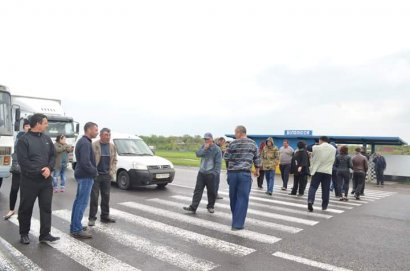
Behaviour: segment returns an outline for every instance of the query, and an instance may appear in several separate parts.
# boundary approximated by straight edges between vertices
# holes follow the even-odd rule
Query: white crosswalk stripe
[[[296,218],[297,217],[288,216],[272,213],[265,212],[257,210],[252,209],[248,209],[248,214],[251,214],[275,219],[301,224],[312,226],[320,222],[311,220]],[[170,201],[167,201],[159,199],[150,199],[150,201],[176,206],[181,206],[177,203],[176,205]],[[221,208],[226,210],[230,210],[230,206],[225,204],[217,203],[214,205],[218,208]],[[191,198],[187,197],[179,196],[173,196],[173,198],[179,199],[188,202],[192,201],[191,200]]]
[[[203,246],[220,252],[229,254],[235,256],[245,256],[255,252],[255,249],[245,247],[197,233],[156,221],[111,208],[110,211],[111,214],[125,221],[134,225],[140,225],[148,228],[154,230],[166,233],[186,241],[195,243],[201,246]]]
[[[307,209],[307,204],[302,204],[284,201],[276,200],[275,199],[261,198],[253,196],[249,196],[250,200],[252,200],[270,203],[275,204],[290,206],[300,208]],[[339,210],[330,208],[328,208],[326,212],[334,213],[338,213],[339,214],[344,212],[343,210]],[[225,195],[229,195],[229,193],[223,192],[219,192],[220,194]],[[349,207],[349,209],[353,209],[351,208]]]
[[[328,264],[322,263],[304,258],[284,253],[280,252],[277,252],[273,254],[273,256],[295,262],[313,267],[315,267],[323,270],[334,271],[353,271],[351,270],[335,266]]]
[[[62,239],[57,243],[53,244],[49,244],[49,245],[63,254],[69,257],[81,265],[91,270],[100,271],[109,271],[113,270],[118,271],[138,271],[139,269],[133,267],[103,252],[73,238],[57,229],[52,226],[52,231],[55,235],[60,237]],[[39,220],[32,218],[31,223],[31,229],[34,236],[38,237],[38,233],[40,229],[40,224]],[[13,224],[18,225],[18,220],[13,216],[10,220]]]
[[[157,244],[145,238],[132,234],[128,233],[117,228],[115,228],[102,224],[96,224],[93,228],[94,231],[100,232],[106,235],[114,242],[116,242],[157,259],[178,267],[185,270],[200,271],[209,271],[219,266],[211,262],[194,257],[168,246]],[[54,215],[69,222],[71,221],[71,212],[67,210],[60,210],[52,212]]]
[[[271,229],[272,230],[276,230],[289,233],[297,233],[303,230],[304,229],[279,224],[270,222],[266,222],[262,220],[258,219],[254,219],[249,217],[247,217],[246,222],[247,224],[252,225],[259,226]],[[181,204],[176,202],[159,200],[160,199],[149,199],[149,201],[156,202],[162,204],[179,208],[183,205]],[[227,213],[223,213],[219,212],[216,211],[216,212],[212,214],[212,216],[220,218],[227,220],[231,220],[231,215]],[[176,199],[187,202],[189,202],[192,200],[190,198],[182,196],[173,196],[174,199]]]
[[[40,267],[29,259],[5,240],[0,237],[0,270],[22,270],[39,271],[43,270]],[[11,261],[8,260],[9,256],[13,260]]]
[[[307,202],[307,198],[306,196],[302,197],[297,197],[286,194],[282,194],[281,192],[274,192],[273,197],[276,199],[284,199],[297,202]],[[332,200],[329,200],[329,206],[337,208],[345,208],[347,207],[343,205],[355,206],[355,207],[363,205],[361,204],[363,203],[368,203],[363,201],[359,203],[344,202]],[[253,195],[263,195],[264,197],[265,192],[261,191],[254,190],[250,192]],[[322,198],[316,197],[315,202],[322,202]]]
[[[130,208],[151,213],[160,216],[168,218],[182,222],[190,223],[190,224],[220,232],[259,242],[269,244],[273,244],[281,240],[280,238],[270,235],[255,232],[247,230],[237,231],[232,231],[230,226],[225,225],[194,217],[179,213],[169,211],[134,202],[125,202],[119,204],[121,205]]]

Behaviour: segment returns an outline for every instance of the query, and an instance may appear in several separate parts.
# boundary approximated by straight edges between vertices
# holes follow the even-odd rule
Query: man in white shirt
[[[308,199],[308,210],[313,213],[313,206],[315,198],[316,192],[320,183],[322,190],[322,210],[326,210],[329,204],[330,184],[332,175],[333,165],[335,160],[336,150],[333,146],[329,144],[329,138],[325,136],[322,136],[319,141],[319,145],[313,146],[312,151],[311,166],[310,171],[312,178],[309,190]]]

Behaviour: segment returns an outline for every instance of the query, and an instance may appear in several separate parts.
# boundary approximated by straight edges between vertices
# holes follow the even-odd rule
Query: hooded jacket
[[[266,144],[262,151],[261,155],[262,161],[262,166],[263,170],[275,170],[277,166],[279,163],[279,152],[278,148],[274,145],[274,142],[272,138],[268,138],[265,143],[271,142],[273,146],[268,146],[268,144]]]

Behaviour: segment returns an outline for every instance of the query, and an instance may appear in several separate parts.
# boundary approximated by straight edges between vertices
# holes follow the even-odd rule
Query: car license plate
[[[170,174],[156,174],[156,178],[159,179],[165,179],[170,177]]]

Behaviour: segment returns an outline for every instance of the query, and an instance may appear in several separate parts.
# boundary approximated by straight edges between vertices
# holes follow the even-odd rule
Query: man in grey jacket
[[[214,213],[214,208],[216,196],[215,183],[215,178],[220,174],[222,158],[222,154],[221,150],[213,141],[213,137],[211,133],[206,133],[204,136],[205,144],[196,152],[196,156],[201,158],[200,169],[197,178],[196,186],[194,192],[192,203],[189,207],[183,207],[183,209],[189,212],[195,213],[200,203],[203,193],[205,187],[207,188],[208,202],[207,208],[210,213]]]

